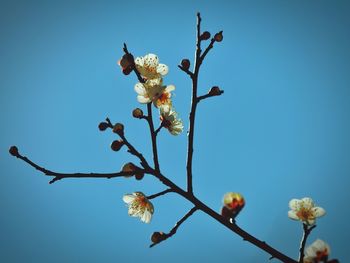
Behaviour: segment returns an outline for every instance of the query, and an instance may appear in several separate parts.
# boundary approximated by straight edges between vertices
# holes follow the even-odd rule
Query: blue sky
[[[0,205],[1,210],[0,261],[9,263],[28,262],[149,262],[216,262],[220,260],[231,262],[268,262],[269,255],[248,244],[202,213],[197,212],[182,226],[174,237],[149,250],[150,236],[153,231],[169,231],[178,219],[191,208],[189,203],[173,194],[154,200],[155,212],[152,223],[148,225],[127,216],[127,209],[121,198],[125,192],[142,191],[149,195],[165,188],[156,180],[148,177],[141,181],[118,179],[111,180],[67,179],[48,186],[49,179],[22,162],[10,157],[7,151],[10,145],[16,144],[21,152],[48,169],[65,172],[116,172],[127,161],[137,161],[124,150],[115,154],[108,146],[115,138],[114,134],[98,132],[97,125],[108,116],[114,122],[124,122],[127,137],[147,158],[151,160],[150,141],[146,124],[131,117],[131,111],[139,106],[133,86],[137,81],[134,76],[125,77],[116,64],[122,54],[122,46],[125,41],[131,52],[138,56],[155,52],[170,69],[164,83],[176,85],[174,105],[187,126],[191,88],[189,78],[176,67],[183,58],[194,59],[196,11],[202,12],[203,28],[211,32],[224,31],[224,41],[215,46],[205,61],[200,74],[199,93],[204,94],[215,84],[226,90],[223,96],[210,99],[199,105],[196,126],[194,161],[194,193],[211,207],[219,211],[223,194],[229,191],[237,191],[245,196],[246,206],[237,219],[239,225],[252,234],[292,257],[297,257],[302,228],[300,223],[287,219],[288,201],[293,198],[312,197],[318,205],[326,209],[327,215],[320,219],[309,240],[322,239],[330,244],[333,256],[346,263],[349,259],[346,245],[349,232],[348,216],[350,153],[350,79],[349,74],[350,62],[350,4],[346,1],[311,1],[304,1],[73,1],[1,1],[0,16],[0,93],[0,114],[2,122],[1,150]],[[174,182],[185,188],[186,132],[176,138],[163,130],[158,138],[161,169]]]

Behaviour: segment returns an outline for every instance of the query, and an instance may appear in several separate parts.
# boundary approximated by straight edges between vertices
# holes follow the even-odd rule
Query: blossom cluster
[[[175,89],[175,85],[165,85],[163,82],[163,77],[168,73],[169,69],[167,65],[159,63],[159,59],[157,55],[153,54],[148,54],[142,57],[138,57],[133,61],[135,68],[140,74],[144,81],[136,83],[134,89],[137,94],[137,98],[138,102],[144,104],[153,103],[154,106],[159,109],[161,125],[169,131],[173,135],[179,135],[183,130],[183,123],[178,117],[176,112],[172,104],[172,93]],[[118,64],[123,68],[123,72],[130,67],[130,62],[128,62],[129,57],[123,57]],[[125,72],[129,74],[129,71]]]

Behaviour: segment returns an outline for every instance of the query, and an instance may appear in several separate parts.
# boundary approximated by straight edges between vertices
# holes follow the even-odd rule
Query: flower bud
[[[119,151],[124,144],[125,143],[121,140],[116,140],[112,142],[111,145],[111,149],[114,151]]]
[[[122,71],[124,75],[128,75],[132,72],[133,68],[131,67],[126,67],[128,68],[123,68]]]
[[[243,208],[245,204],[245,201],[242,195],[238,193],[231,192],[224,194],[223,203],[225,208],[223,208],[221,212],[224,217],[234,219],[239,213]]]
[[[98,127],[100,131],[105,131],[108,127],[108,123],[104,122],[101,122]]]
[[[219,31],[221,32],[216,33],[214,37],[215,41],[217,42],[221,42],[223,39],[223,31]]]
[[[138,169],[137,168],[133,163],[129,162],[129,163],[124,164],[122,168],[122,172],[134,172]],[[129,175],[125,175],[125,177],[131,177],[135,174],[131,174]]]
[[[124,54],[120,60],[119,59],[118,63],[122,68],[123,69],[130,67],[132,68],[134,59],[132,55],[130,54]]]
[[[137,180],[142,180],[145,174],[143,172],[139,171],[137,173],[136,171],[135,178]]]
[[[132,114],[134,118],[141,118],[145,115],[143,115],[143,111],[139,108],[137,108],[133,110]]]
[[[217,96],[222,94],[220,93],[223,93],[218,86],[213,86],[208,93],[208,94],[212,96]]]
[[[124,133],[124,125],[120,123],[116,123],[113,128],[113,132],[119,135],[123,135]]]
[[[186,70],[188,70],[190,67],[190,60],[188,59],[183,59],[181,62],[181,66]]]
[[[19,155],[18,148],[15,146],[11,146],[9,150],[9,153],[13,156],[18,156]]]
[[[208,40],[211,36],[211,34],[207,31],[206,31],[202,33],[200,37],[200,40]]]
[[[165,234],[162,232],[154,232],[151,237],[151,241],[155,244],[159,243],[165,239]]]

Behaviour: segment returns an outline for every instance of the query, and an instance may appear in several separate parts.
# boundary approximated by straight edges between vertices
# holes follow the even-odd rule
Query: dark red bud
[[[13,156],[18,156],[19,155],[18,148],[15,146],[11,146],[9,150],[9,153]]]
[[[215,87],[212,87],[208,93],[209,93],[209,95],[213,96],[217,96],[222,94],[223,93],[218,86],[213,86]]]
[[[190,60],[188,59],[183,59],[181,62],[181,66],[186,70],[188,70],[190,67]]]
[[[143,116],[143,111],[139,108],[135,108],[137,109],[134,109],[132,113],[133,117],[138,118],[142,118]]]
[[[100,131],[105,131],[108,127],[108,123],[104,122],[101,122],[98,127]]]
[[[113,132],[119,135],[123,135],[124,133],[124,125],[120,123],[116,123],[113,128]]]
[[[129,75],[132,71],[133,70],[132,67],[128,66],[130,67],[123,68],[122,71],[124,75]]]
[[[216,33],[214,37],[215,41],[217,42],[221,42],[223,39],[223,32],[221,31],[217,33]]]
[[[142,180],[145,174],[142,172],[137,172],[135,175],[135,179],[138,180]]]
[[[151,241],[155,244],[159,243],[160,242],[165,239],[165,234],[162,232],[154,232],[151,237]]]
[[[200,37],[201,40],[208,40],[211,36],[211,34],[207,31],[206,31],[202,33]]]
[[[114,151],[119,151],[124,144],[125,143],[121,140],[116,140],[114,141],[113,141],[111,145],[111,149]]]

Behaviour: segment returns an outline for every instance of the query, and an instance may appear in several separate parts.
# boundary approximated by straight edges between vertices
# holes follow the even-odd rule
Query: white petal
[[[169,93],[174,90],[175,90],[175,86],[173,85],[168,85],[165,90],[168,94]]]
[[[131,194],[127,194],[123,196],[123,201],[128,204],[132,203],[134,201],[135,197],[135,196]]]
[[[312,209],[314,213],[315,218],[316,217],[321,217],[321,216],[325,215],[326,211],[322,208],[320,207],[315,207]]]
[[[297,210],[295,211],[299,210],[300,206],[300,201],[302,200],[297,199],[294,199],[290,200],[289,204],[289,208],[293,210]]]
[[[137,57],[135,60],[135,64],[138,66],[142,67],[144,65],[144,61],[143,57]]]
[[[134,209],[130,206],[128,210],[128,211],[129,216],[135,217],[139,216],[139,211],[135,209]]]
[[[157,56],[154,54],[149,54],[145,56],[144,57],[144,66],[156,69],[157,68],[159,64],[159,60]]]
[[[137,93],[140,95],[144,95],[146,94],[146,90],[143,84],[141,83],[137,83],[134,87],[134,89],[136,92]]]
[[[164,64],[159,64],[157,68],[157,73],[161,74],[163,76],[167,74],[169,70],[168,68],[169,67]]]
[[[294,210],[290,210],[289,212],[288,210],[288,217],[291,219],[295,220],[299,220],[299,217],[297,216],[295,211]]]
[[[313,244],[309,246],[308,246],[305,251],[305,257],[308,258],[312,259],[316,256],[316,252],[313,246]]]
[[[147,210],[146,209],[143,215],[142,214],[141,221],[143,221],[145,223],[150,223],[152,216],[152,214]]]
[[[301,201],[303,202],[303,206],[306,208],[310,208],[314,207],[314,203],[312,199],[308,197],[304,197],[306,198],[302,198]]]
[[[151,100],[150,99],[145,97],[141,95],[138,95],[137,98],[138,102],[145,104],[151,102]]]

